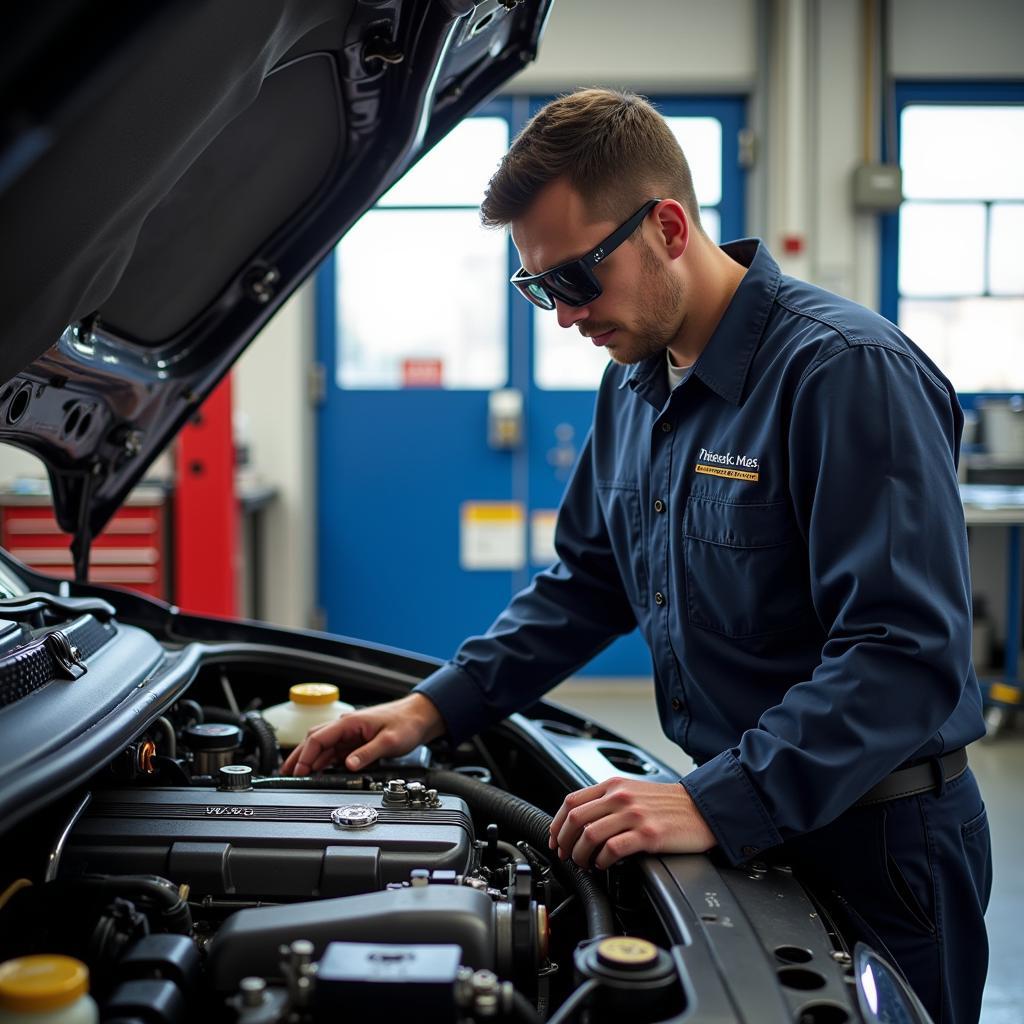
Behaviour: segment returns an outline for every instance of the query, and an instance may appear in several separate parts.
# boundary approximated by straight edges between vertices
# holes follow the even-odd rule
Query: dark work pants
[[[934,792],[867,807],[852,808],[828,826],[789,842],[779,850],[847,928],[852,927],[858,938],[891,957],[904,974],[936,1024],[974,1024],[978,1020],[988,960],[988,944],[983,917],[991,890],[991,856],[988,820],[976,782],[969,768],[962,776]]]

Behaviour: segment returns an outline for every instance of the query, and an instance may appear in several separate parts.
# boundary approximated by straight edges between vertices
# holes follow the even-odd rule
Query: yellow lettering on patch
[[[755,472],[742,471],[736,469],[698,464],[695,467],[696,472],[726,478],[740,480],[747,482],[757,482],[759,479],[759,473]]]

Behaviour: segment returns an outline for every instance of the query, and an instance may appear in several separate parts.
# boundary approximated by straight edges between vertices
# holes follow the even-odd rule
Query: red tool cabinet
[[[89,580],[94,583],[120,585],[150,596],[170,600],[168,525],[166,496],[163,488],[138,488],[93,542],[90,555]],[[71,579],[74,575],[69,536],[58,528],[48,496],[40,495],[7,494],[0,497],[0,531],[3,545],[12,555],[32,568],[53,576]]]

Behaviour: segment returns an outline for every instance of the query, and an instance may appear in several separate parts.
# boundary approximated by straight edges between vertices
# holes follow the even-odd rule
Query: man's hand
[[[355,772],[381,757],[405,754],[419,744],[428,742],[444,733],[444,723],[435,705],[423,695],[415,693],[400,699],[361,710],[344,713],[335,721],[312,728],[299,746],[294,749],[282,766],[281,774],[303,776],[321,770],[343,759],[347,770]]]
[[[639,852],[660,853],[697,853],[711,849],[717,841],[687,791],[682,785],[612,778],[604,783],[574,792],[567,796],[550,827],[549,847],[558,851],[559,859],[572,859],[580,867],[607,868],[628,855]]]

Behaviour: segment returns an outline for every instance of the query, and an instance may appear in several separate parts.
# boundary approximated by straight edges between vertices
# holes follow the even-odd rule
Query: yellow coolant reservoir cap
[[[648,967],[658,960],[658,947],[644,939],[628,937],[609,937],[600,942],[597,948],[598,959],[605,965],[624,968],[634,968]]]
[[[332,684],[312,682],[294,685],[290,687],[289,694],[290,698],[295,704],[312,705],[330,704],[340,699],[338,687]]]
[[[40,954],[13,959],[0,964],[0,1009],[18,1012],[38,1012],[63,1007],[88,993],[89,975],[86,965],[76,959],[62,955]]]

